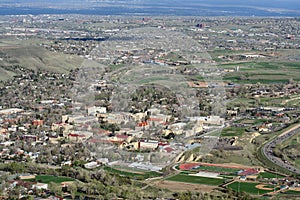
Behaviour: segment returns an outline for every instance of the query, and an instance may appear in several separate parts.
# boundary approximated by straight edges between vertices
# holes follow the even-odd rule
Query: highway
[[[277,144],[281,143],[284,141],[300,132],[300,124],[286,131],[278,136],[272,140],[266,143],[262,150],[263,154],[272,162],[276,165],[277,165],[286,169],[294,173],[299,174],[300,174],[300,170],[296,168],[288,163],[283,161],[279,158],[275,156],[274,155],[273,150]]]

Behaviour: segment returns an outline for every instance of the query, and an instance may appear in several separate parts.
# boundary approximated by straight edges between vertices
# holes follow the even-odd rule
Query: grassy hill
[[[18,73],[18,72],[14,70],[14,66],[18,65],[26,68],[35,70],[39,69],[53,72],[66,73],[72,69],[80,67],[83,59],[78,56],[74,55],[68,55],[60,53],[51,52],[43,48],[33,44],[28,44],[26,43],[22,44],[4,43],[2,42],[0,46],[0,80],[6,80],[12,77]]]

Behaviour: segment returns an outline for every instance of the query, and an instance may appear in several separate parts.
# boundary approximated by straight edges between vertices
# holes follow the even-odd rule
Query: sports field
[[[245,132],[245,128],[243,127],[229,127],[222,129],[221,136],[226,137],[241,136],[243,136],[241,135]]]
[[[106,171],[116,173],[122,176],[126,176],[131,178],[134,179],[143,180],[149,178],[157,177],[161,176],[161,174],[157,172],[146,171],[142,170],[135,170],[133,169],[129,170],[128,168],[124,168],[124,170],[118,169],[120,168],[105,167],[104,168]]]
[[[224,181],[223,179],[211,178],[202,177],[196,176],[192,176],[184,174],[179,174],[174,176],[173,176],[166,179],[166,180],[170,181],[183,182],[188,183],[201,184],[215,186],[221,185]]]
[[[260,183],[248,182],[234,182],[230,184],[227,187],[231,188],[236,191],[241,192],[245,192],[251,194],[260,195],[265,194],[270,192],[269,187],[270,189],[271,185],[266,185],[267,190],[259,189],[255,186],[260,185]]]

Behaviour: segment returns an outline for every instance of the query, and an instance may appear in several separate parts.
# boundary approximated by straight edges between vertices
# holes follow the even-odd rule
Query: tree
[[[25,169],[24,164],[15,162],[13,162],[13,164],[12,162],[8,168],[8,170],[12,172],[13,173],[23,173]]]
[[[77,190],[77,186],[75,182],[73,183],[67,186],[69,187],[67,188],[70,193],[73,200],[75,199],[75,197]]]
[[[61,187],[55,183],[51,182],[50,182],[48,186],[49,186],[49,190],[53,193],[58,196],[62,196],[63,192],[62,191],[62,187]]]
[[[117,199],[117,195],[114,193],[109,193],[105,196],[106,198],[107,199]]]

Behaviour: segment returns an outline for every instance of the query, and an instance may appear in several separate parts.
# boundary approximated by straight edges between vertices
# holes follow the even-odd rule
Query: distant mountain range
[[[191,15],[202,16],[285,16],[296,17],[300,16],[300,0],[250,0],[246,1],[240,0],[213,0],[213,4],[211,0],[127,0],[55,0],[2,0],[0,3],[0,15],[27,14],[64,14],[68,13],[85,14],[108,15],[172,15],[187,16]]]

